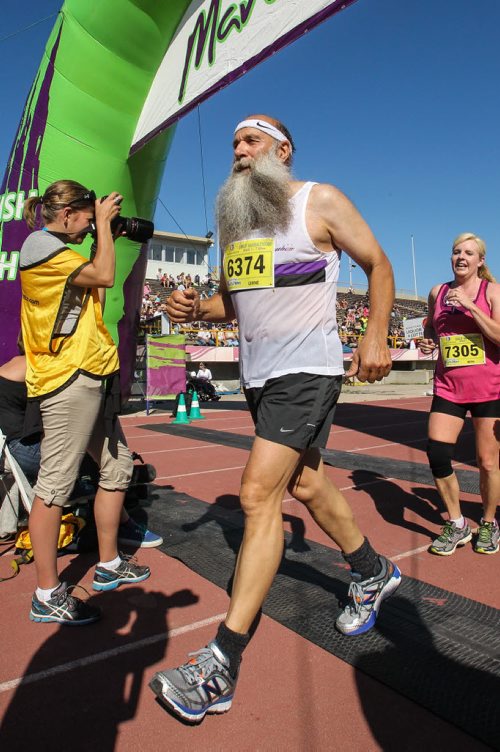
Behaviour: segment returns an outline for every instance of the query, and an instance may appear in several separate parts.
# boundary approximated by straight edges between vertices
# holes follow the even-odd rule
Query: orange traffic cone
[[[206,418],[201,414],[198,398],[197,392],[193,390],[192,397],[191,408],[189,414],[189,420],[201,420]]]
[[[187,414],[184,393],[180,393],[179,400],[176,417],[172,422],[172,424],[190,424],[190,420]]]

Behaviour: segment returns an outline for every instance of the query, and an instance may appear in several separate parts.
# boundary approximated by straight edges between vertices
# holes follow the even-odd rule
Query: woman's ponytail
[[[31,230],[33,230],[35,226],[36,222],[36,206],[43,204],[43,197],[39,196],[34,196],[25,200],[24,205],[23,213],[23,217],[26,222]]]

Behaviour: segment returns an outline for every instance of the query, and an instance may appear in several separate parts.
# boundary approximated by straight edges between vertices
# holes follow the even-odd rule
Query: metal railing
[[[193,327],[183,327],[178,329],[178,334],[186,334],[186,344],[191,345],[212,347],[233,346],[238,346],[239,340],[239,330],[235,327],[231,329],[201,329]],[[155,318],[141,322],[139,337],[144,337],[145,334],[157,335],[161,335],[161,317]],[[353,344],[357,347],[363,335],[354,333],[339,334],[342,344],[348,345]],[[404,347],[405,341],[404,337],[396,335],[388,335],[387,342],[391,349],[400,349]],[[200,332],[209,332],[210,338],[205,341],[199,337]]]

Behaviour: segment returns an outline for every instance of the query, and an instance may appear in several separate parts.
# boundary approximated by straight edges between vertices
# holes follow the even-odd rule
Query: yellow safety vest
[[[23,340],[27,362],[26,382],[29,399],[48,395],[62,388],[80,372],[97,377],[106,377],[118,371],[119,363],[116,346],[104,324],[97,288],[81,288],[71,285],[71,281],[88,262],[83,256],[68,248],[63,247],[47,258],[20,270],[22,290],[21,320]]]

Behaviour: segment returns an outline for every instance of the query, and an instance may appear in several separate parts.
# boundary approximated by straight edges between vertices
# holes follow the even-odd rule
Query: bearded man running
[[[233,169],[217,198],[217,214],[224,268],[219,293],[202,301],[195,289],[174,292],[167,302],[168,315],[175,324],[196,321],[229,321],[239,319],[241,380],[257,434],[242,478],[240,497],[245,519],[244,535],[237,562],[229,610],[213,641],[180,668],[157,673],[149,686],[172,712],[191,722],[200,722],[206,713],[221,713],[231,706],[242,653],[249,640],[249,631],[269,590],[281,560],[284,542],[281,504],[285,490],[305,505],[318,525],[339,546],[352,571],[349,603],[334,624],[342,634],[357,635],[373,628],[381,602],[398,587],[402,575],[394,564],[377,554],[360,531],[345,498],[326,476],[319,449],[326,445],[344,374],[342,350],[336,323],[336,291],[342,249],[367,273],[370,293],[370,316],[366,333],[356,351],[347,375],[372,383],[390,373],[391,361],[387,345],[388,320],[395,296],[391,265],[363,218],[344,194],[331,185],[296,181],[290,173],[294,143],[285,125],[267,115],[253,115],[235,128]]]

